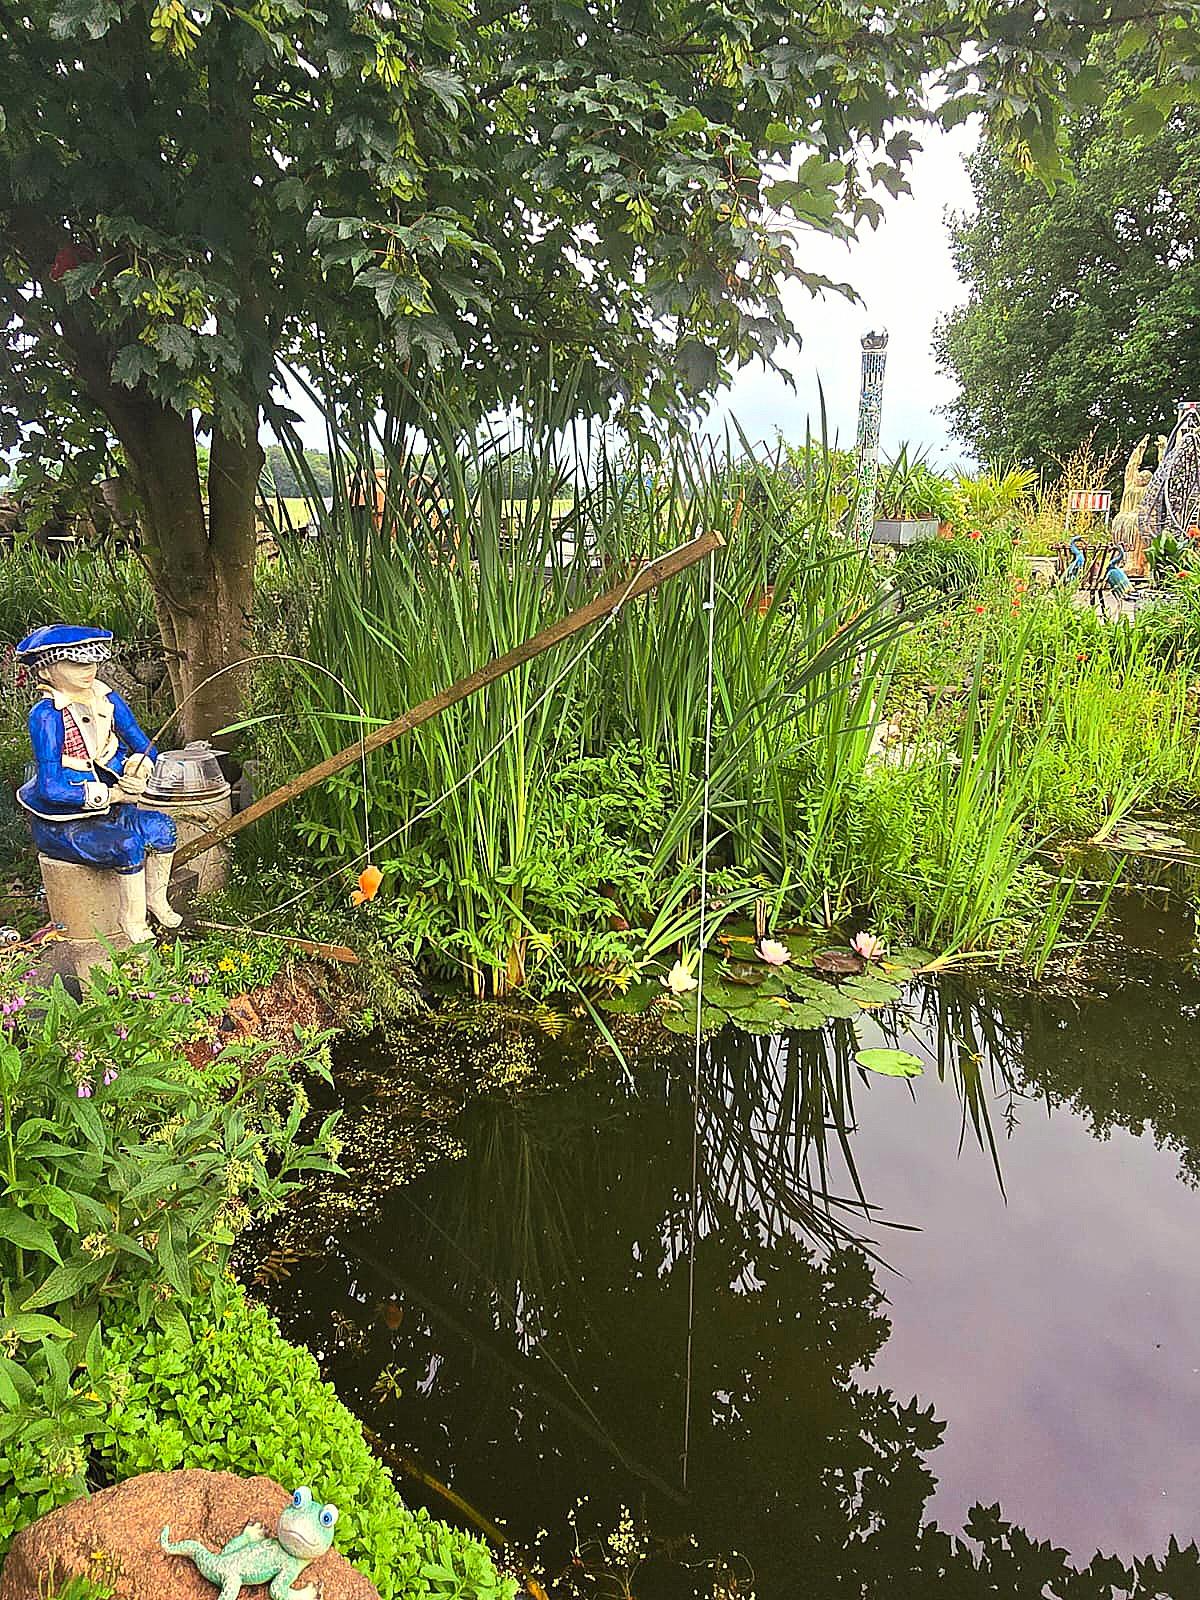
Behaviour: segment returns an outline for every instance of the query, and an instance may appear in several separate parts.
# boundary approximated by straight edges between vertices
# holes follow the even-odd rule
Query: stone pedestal
[[[46,894],[48,919],[63,928],[73,967],[80,978],[85,978],[92,967],[108,960],[110,949],[121,950],[129,947],[129,940],[119,927],[119,904],[116,874],[109,870],[62,862],[39,854],[38,861]]]
[[[181,848],[209,831],[232,814],[231,798],[229,792],[214,798],[171,799],[157,798],[143,802],[142,808],[160,811],[171,817],[176,824],[178,847]],[[225,887],[228,873],[228,845],[216,845],[203,852],[187,864],[196,877],[196,894],[203,897],[212,894]]]

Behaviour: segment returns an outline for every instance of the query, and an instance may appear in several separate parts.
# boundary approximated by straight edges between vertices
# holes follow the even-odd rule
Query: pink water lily
[[[881,958],[886,952],[886,944],[872,932],[860,932],[851,940],[851,948],[864,959],[868,961],[875,961]]]
[[[781,941],[764,937],[757,946],[757,952],[761,960],[770,965],[778,967],[787,964],[791,959],[790,949]]]

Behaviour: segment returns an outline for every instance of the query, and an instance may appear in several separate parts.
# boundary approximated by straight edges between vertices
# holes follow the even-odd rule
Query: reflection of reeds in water
[[[837,1023],[827,1028],[775,1038],[748,1036],[729,1031],[713,1042],[697,1112],[701,1131],[701,1228],[717,1224],[721,1215],[756,1213],[769,1240],[798,1227],[824,1243],[860,1242],[863,1226],[883,1220],[870,1199],[870,1175],[861,1172],[855,1156],[856,1098],[870,1082],[870,1075],[854,1062],[858,1024]],[[870,1023],[889,1046],[911,1050],[956,1090],[962,1109],[960,1150],[969,1133],[991,1159],[1003,1189],[1000,1155],[992,1120],[991,1100],[1002,1097],[1010,1121],[1015,1092],[1013,1065],[1021,1053],[1021,1038],[986,1000],[945,977],[936,983],[913,986],[909,1005],[871,1014]]]
[[[942,977],[936,983],[913,985],[907,1005],[872,1014],[869,1021],[769,1038],[726,1031],[712,1040],[699,1081],[696,1238],[751,1217],[764,1245],[801,1235],[825,1250],[855,1243],[875,1254],[878,1227],[908,1226],[908,1219],[885,1219],[871,1200],[871,1174],[862,1172],[855,1154],[856,1097],[872,1091],[906,1093],[900,1084],[876,1082],[854,1060],[861,1030],[875,1028],[886,1043],[913,1051],[957,1093],[962,1109],[960,1147],[970,1137],[990,1156],[1002,1187],[1000,1152],[992,1108],[998,1097],[1011,1124],[1022,1039],[997,1009],[954,978]],[[444,1266],[444,1279],[467,1298],[487,1285],[493,1323],[516,1334],[520,1349],[534,1350],[557,1325],[555,1307],[587,1265],[594,1276],[598,1216],[614,1240],[626,1222],[644,1238],[646,1218],[656,1217],[661,1257],[645,1270],[667,1274],[691,1246],[690,1155],[693,1109],[691,1071],[682,1061],[664,1080],[660,1068],[640,1070],[637,1094],[594,1081],[478,1106],[466,1137],[468,1153],[433,1215],[414,1201],[416,1225]],[[602,1196],[613,1196],[611,1216],[603,1208]]]

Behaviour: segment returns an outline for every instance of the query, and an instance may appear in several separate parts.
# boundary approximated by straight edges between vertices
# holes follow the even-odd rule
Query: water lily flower
[[[885,943],[872,932],[860,932],[851,941],[851,948],[866,961],[875,961],[879,959],[885,954],[886,948]]]
[[[676,996],[698,988],[698,980],[693,974],[690,961],[681,959],[676,961],[668,973],[660,978],[660,983]]]
[[[757,952],[760,958],[768,964],[777,967],[787,964],[791,959],[790,951],[784,942],[775,939],[763,938],[757,946]]]
[[[351,905],[357,906],[374,899],[383,881],[383,874],[375,865],[368,865],[359,876],[358,880],[359,888],[351,893],[350,900]]]

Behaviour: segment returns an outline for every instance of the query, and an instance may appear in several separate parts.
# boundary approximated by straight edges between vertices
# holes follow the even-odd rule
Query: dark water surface
[[[903,1007],[857,1024],[861,1043],[899,1042],[927,1062],[915,1084],[859,1072],[849,1024],[782,1040],[721,1036],[707,1053],[695,1121],[688,1050],[621,1072],[549,1044],[526,1086],[469,1099],[451,1129],[466,1149],[318,1232],[315,1255],[263,1290],[288,1332],[315,1350],[340,1394],[378,1434],[529,1545],[538,1537],[554,1594],[620,1594],[621,1559],[600,1549],[626,1505],[645,1526],[648,1557],[628,1586],[638,1596],[1123,1595],[1119,1566],[1100,1563],[1070,1588],[1065,1565],[1157,1557],[1137,1593],[1200,1597],[1200,1563],[1187,1547],[1200,1530],[1200,983],[1192,969],[1192,920],[1131,896],[1074,994],[1033,997],[952,975],[913,984]],[[689,1324],[693,1333],[685,1495],[683,1450]],[[689,1251],[694,1125],[700,1220]],[[387,1069],[376,1064],[374,1102],[387,1101]],[[584,1564],[573,1562],[572,1512]]]

